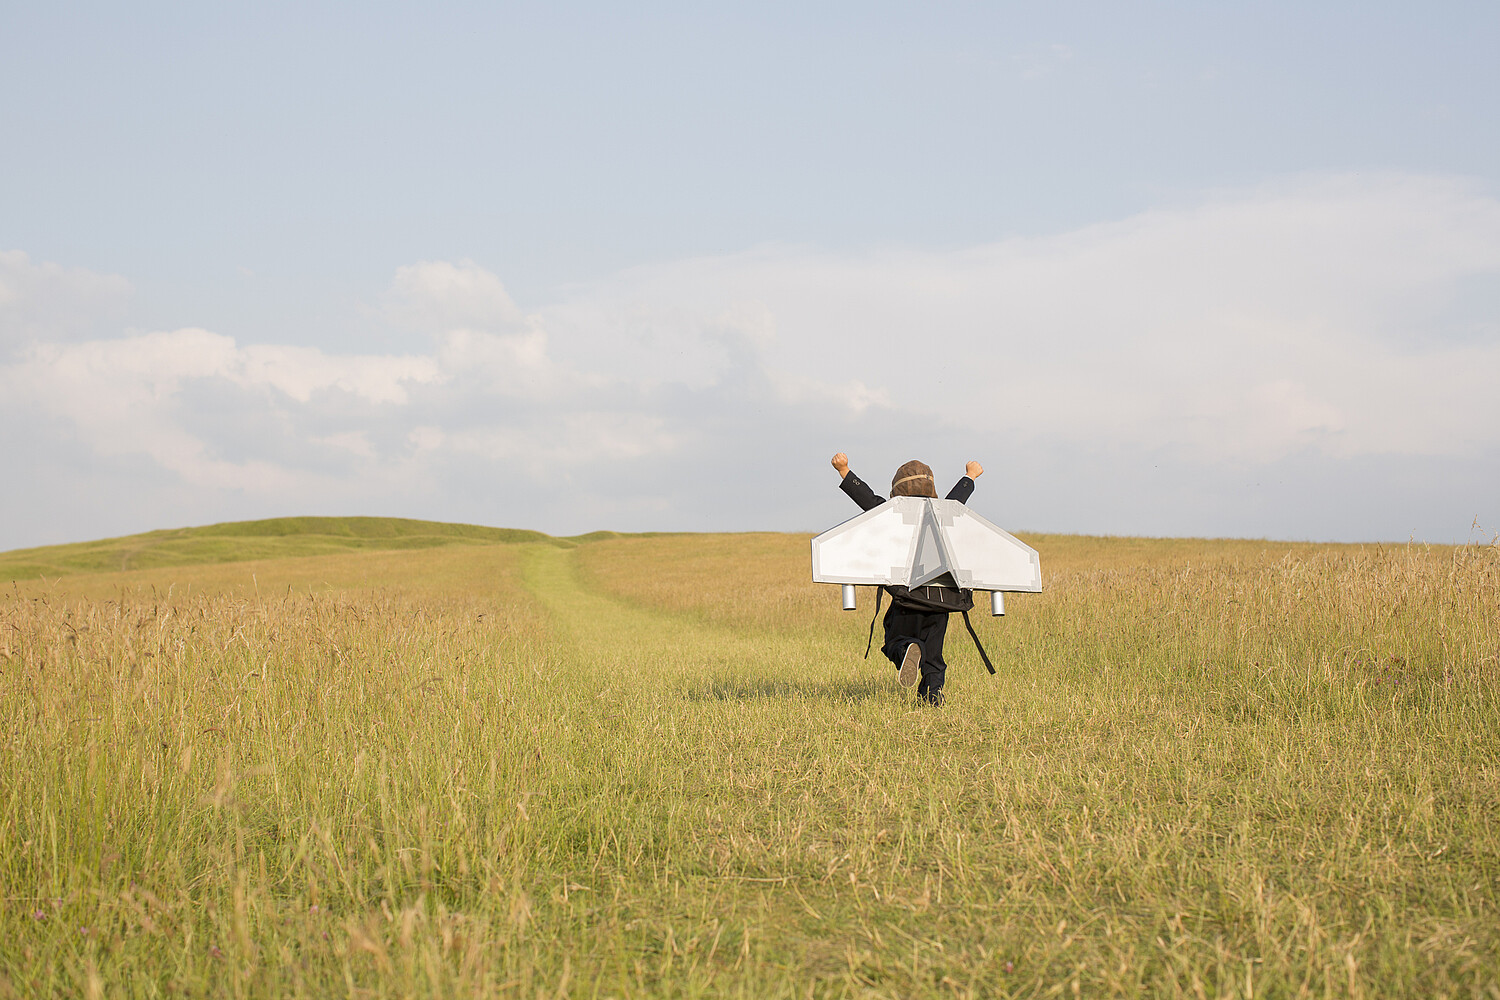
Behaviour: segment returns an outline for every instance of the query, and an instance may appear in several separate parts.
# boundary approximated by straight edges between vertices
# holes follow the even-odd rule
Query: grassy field
[[[329,522],[280,532],[217,525],[211,553],[159,545],[132,562],[121,539],[88,564],[81,548],[0,556],[0,565],[37,567],[0,597],[0,883],[0,996],[989,997],[993,996],[1498,997],[1500,986],[1500,549],[1040,537],[1046,593],[1012,597],[1006,619],[974,618],[1000,674],[986,676],[961,628],[950,636],[947,706],[919,708],[883,661],[860,660],[874,595],[862,587],[860,613],[838,612],[838,589],[809,584],[806,537],[765,534],[564,539]]]

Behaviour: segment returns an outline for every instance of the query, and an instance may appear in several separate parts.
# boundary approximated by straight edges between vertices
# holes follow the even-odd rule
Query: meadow
[[[999,674],[988,677],[961,627],[950,629],[948,704],[920,707],[875,652],[861,660],[874,594],[861,587],[859,612],[840,612],[838,589],[810,584],[806,535],[547,536],[411,522],[300,519],[1,555],[0,700],[0,997],[1108,997],[1500,997],[1500,549],[1026,536],[1042,554],[1045,593],[1011,597],[1005,618],[973,617]]]

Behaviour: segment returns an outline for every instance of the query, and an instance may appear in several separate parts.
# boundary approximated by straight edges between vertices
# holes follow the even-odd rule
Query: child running
[[[904,603],[896,593],[886,588],[893,601],[883,620],[885,641],[881,651],[897,666],[899,683],[906,688],[917,684],[917,694],[922,701],[935,707],[942,705],[946,666],[942,656],[949,613]],[[937,498],[932,470],[924,463],[914,460],[901,465],[892,478],[890,497],[911,496]],[[886,502],[849,469],[848,455],[841,452],[832,457],[832,464],[842,477],[840,488],[866,512]],[[946,499],[966,502],[972,494],[976,480],[984,471],[978,461],[968,461],[965,474],[948,493]]]

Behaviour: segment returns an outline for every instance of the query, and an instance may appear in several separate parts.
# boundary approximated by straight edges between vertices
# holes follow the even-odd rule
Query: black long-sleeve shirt
[[[885,502],[886,498],[880,497],[851,470],[842,479],[840,489],[853,499],[863,510],[868,511]],[[975,487],[974,479],[964,475],[952,488],[945,499],[967,502]]]

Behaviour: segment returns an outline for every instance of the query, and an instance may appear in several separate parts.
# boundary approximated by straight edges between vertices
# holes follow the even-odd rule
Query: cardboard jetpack
[[[913,588],[930,586],[991,592],[991,614],[1004,614],[1003,592],[1037,593],[1042,590],[1039,553],[958,501],[905,496],[893,498],[812,538],[812,581],[842,585],[844,610],[855,609],[855,584]]]
[[[893,596],[943,611],[958,610],[988,672],[996,672],[968,617],[973,598],[964,591],[991,591],[991,615],[1004,615],[1003,592],[1041,592],[1040,558],[1038,552],[955,500],[897,496],[811,539],[813,582],[842,585],[843,609],[855,610],[855,586],[861,584],[905,589],[892,591]]]

